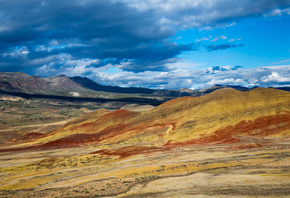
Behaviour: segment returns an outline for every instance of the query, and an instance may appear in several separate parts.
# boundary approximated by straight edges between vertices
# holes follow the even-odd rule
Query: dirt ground
[[[229,149],[229,145],[211,146],[190,146],[177,148],[165,151],[160,151],[148,154],[137,155],[122,159],[117,156],[101,156],[97,154],[87,154],[99,149],[95,147],[86,147],[43,151],[10,152],[0,153],[0,197],[267,197],[290,197],[290,145],[286,142],[272,146],[239,150]]]

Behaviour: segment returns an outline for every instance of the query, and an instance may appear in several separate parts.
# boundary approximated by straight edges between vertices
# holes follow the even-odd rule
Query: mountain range
[[[68,77],[64,75],[59,75],[51,77],[43,78],[36,76],[31,76],[21,72],[12,73],[11,71],[6,73],[2,72],[0,74],[0,89],[4,91],[13,91],[27,93],[50,94],[67,94],[70,92],[85,92],[92,93],[92,91],[99,91],[119,93],[136,93],[153,94],[154,90],[143,88],[125,88],[110,86],[104,86],[97,83],[85,77]]]

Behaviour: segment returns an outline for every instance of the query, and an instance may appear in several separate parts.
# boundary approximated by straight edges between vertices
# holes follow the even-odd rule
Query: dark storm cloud
[[[238,44],[240,45],[225,43],[227,44],[215,44],[206,46],[208,52],[220,50],[224,50],[229,48],[233,48],[240,47],[244,46],[244,44]]]
[[[241,1],[233,0],[194,0],[196,1],[181,0],[177,1],[173,0],[161,0],[157,1],[149,0],[145,0],[141,1],[137,0],[122,0],[128,2],[134,2],[133,6],[141,10],[151,9],[153,7],[159,10],[163,17],[163,22],[166,23],[173,24],[179,27],[190,28],[212,28],[224,26],[228,23],[236,22],[241,18],[252,16],[262,15],[263,14],[278,7],[282,8],[286,7],[290,5],[290,0],[254,0],[245,0]]]
[[[194,1],[190,3],[186,0],[175,1],[171,0],[158,1],[146,0],[142,1],[138,0],[8,0],[0,0],[0,71],[29,71],[32,75],[34,69],[49,68],[53,71],[57,72],[59,68],[79,66],[84,63],[89,67],[99,68],[108,65],[116,65],[120,70],[137,72],[150,71],[165,71],[170,69],[166,65],[178,62],[178,55],[186,51],[196,50],[195,44],[174,44],[169,39],[175,34],[175,30],[179,30],[183,28],[211,28],[225,26],[229,23],[237,21],[239,18],[256,15],[260,15],[278,7],[283,8],[290,4],[289,0],[279,0],[275,1],[269,0],[246,1],[226,0],[210,0]],[[241,45],[226,44],[222,45],[207,46],[207,50],[211,51],[243,46]]]
[[[180,54],[180,52],[187,51],[195,50],[192,44],[186,45],[166,44],[168,45],[153,46],[149,48],[140,49],[136,49],[130,53],[134,56],[134,61],[128,64],[122,65],[121,68],[125,71],[142,72],[147,70],[152,71],[164,71],[168,70],[166,66],[164,66],[168,63],[176,62],[177,58],[173,58]],[[144,65],[146,65],[145,69]]]
[[[125,60],[131,60],[132,64],[138,67],[124,67],[125,70],[131,70],[136,71],[149,69],[158,70],[165,70],[164,66],[162,65],[147,68],[142,62],[149,63],[161,62],[173,58],[186,50],[191,50],[190,46],[182,45],[173,45],[168,43],[167,39],[174,34],[173,29],[163,27],[158,23],[159,19],[150,11],[143,11],[141,12],[129,7],[123,3],[112,3],[109,1],[78,1],[74,0],[70,1],[40,1],[32,0],[28,1],[16,0],[1,2],[0,14],[0,18],[3,23],[0,26],[0,41],[2,45],[0,54],[2,65],[8,66],[17,65],[24,67],[27,65],[38,67],[45,63],[54,59],[60,54],[70,54],[72,59],[80,59],[84,58],[101,59],[100,64],[95,66],[101,66],[108,63],[117,64]],[[26,53],[21,53],[20,49],[24,47],[27,49]],[[59,61],[61,65],[63,61]]]

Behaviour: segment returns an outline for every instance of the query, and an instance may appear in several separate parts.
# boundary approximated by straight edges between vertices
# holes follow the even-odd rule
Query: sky
[[[0,72],[24,72],[30,75],[36,75],[46,77],[62,74],[69,76],[78,76],[87,77],[101,84],[128,87],[143,87],[163,89],[173,89],[186,88],[197,89],[209,87],[217,84],[224,85],[237,85],[249,87],[290,86],[290,0],[178,0],[58,0],[0,0]]]

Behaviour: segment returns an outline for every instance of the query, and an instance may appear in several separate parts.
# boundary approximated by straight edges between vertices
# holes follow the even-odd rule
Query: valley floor
[[[289,141],[285,141],[274,146],[237,150],[233,144],[229,150],[229,145],[209,146],[198,146],[182,147],[174,149],[137,155],[121,159],[117,156],[108,156],[96,154],[89,154],[99,149],[95,147],[88,147],[41,151],[21,151],[12,153],[6,152],[0,154],[0,197],[267,197],[290,197],[290,150]]]

